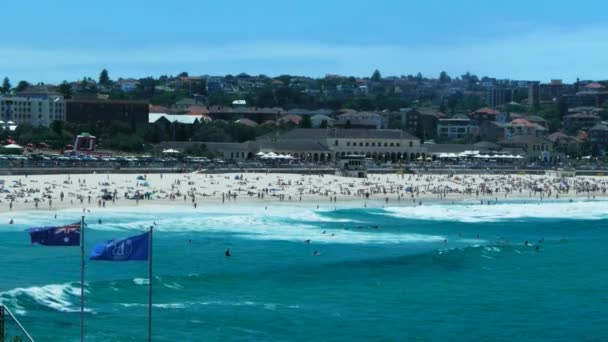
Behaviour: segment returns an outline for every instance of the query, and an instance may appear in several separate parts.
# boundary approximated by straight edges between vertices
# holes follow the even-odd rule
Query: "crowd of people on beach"
[[[608,188],[608,177],[559,177],[539,175],[422,175],[372,174],[365,178],[348,178],[330,175],[272,174],[217,174],[191,173],[187,174],[156,174],[135,176],[127,174],[51,175],[41,176],[8,176],[0,180],[0,211],[12,210],[16,207],[27,209],[47,209],[86,206],[96,203],[98,207],[104,207],[110,202],[114,205],[138,205],[142,202],[169,203],[181,202],[197,207],[199,201],[220,203],[245,201],[278,202],[312,202],[318,205],[348,201],[362,201],[364,206],[373,201],[388,205],[398,201],[407,204],[423,205],[427,201],[455,201],[461,199],[478,199],[483,204],[497,203],[500,199],[519,198],[555,199],[581,197],[590,199],[605,196]]]

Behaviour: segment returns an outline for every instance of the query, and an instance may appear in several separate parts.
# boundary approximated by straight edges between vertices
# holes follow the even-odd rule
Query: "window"
[[[394,143],[391,142],[390,145],[390,147],[394,147]]]
[[[339,145],[338,140],[335,140],[335,144],[334,142],[335,146],[338,146]]]
[[[350,142],[346,142],[346,146],[350,146],[352,144]]]
[[[400,147],[400,143],[396,143],[396,147]]]
[[[388,147],[388,143],[385,142],[384,145],[384,147]]]
[[[365,145],[367,147],[369,147],[369,142],[366,142]]]
[[[359,145],[360,146],[362,147],[363,146],[363,142],[360,142]]]
[[[409,147],[413,147],[413,142],[411,141],[409,141]]]

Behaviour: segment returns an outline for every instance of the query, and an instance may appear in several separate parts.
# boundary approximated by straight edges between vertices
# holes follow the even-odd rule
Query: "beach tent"
[[[180,152],[174,149],[166,149],[162,151],[162,153],[169,154],[173,154],[180,153]]]
[[[261,152],[256,153],[256,156],[261,157],[267,155],[265,153],[260,151]]]
[[[524,157],[520,155],[517,155],[513,158],[518,159],[524,159]]]
[[[23,147],[19,145],[12,143],[14,144],[10,144],[3,147],[3,148],[10,149],[23,149]]]
[[[148,182],[144,182],[140,185],[145,186],[147,186],[145,187],[149,186],[149,183]]]
[[[142,176],[140,175],[135,178],[138,180],[144,180],[146,179]]]

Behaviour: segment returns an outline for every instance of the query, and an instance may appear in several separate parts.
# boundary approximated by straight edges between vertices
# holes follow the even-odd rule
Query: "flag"
[[[149,232],[139,235],[123,239],[107,240],[96,245],[93,249],[90,256],[90,260],[124,261],[135,260],[148,260],[149,242]]]
[[[74,223],[69,225],[54,227],[53,226],[47,227],[34,227],[27,230],[29,232],[32,244],[35,243],[48,246],[80,246],[80,240],[81,228],[80,223]]]

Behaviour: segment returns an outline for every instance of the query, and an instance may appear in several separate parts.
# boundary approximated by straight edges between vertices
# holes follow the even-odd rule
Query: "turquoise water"
[[[608,201],[584,201],[576,202],[525,203],[433,205],[414,207],[321,209],[290,206],[221,206],[190,208],[149,207],[95,210],[87,214],[86,251],[102,239],[134,235],[155,221],[154,340],[159,341],[316,341],[493,340],[499,341],[524,340],[608,340]],[[16,224],[8,226],[5,212],[0,229],[1,266],[0,301],[11,308],[37,341],[77,341],[79,336],[79,249],[31,246],[23,229],[31,225],[72,222],[80,217],[79,211],[59,211],[55,220],[52,212],[10,213]],[[86,341],[145,341],[147,317],[147,262],[87,262]],[[227,247],[233,253],[229,259],[223,255]],[[534,245],[544,239],[537,252]],[[534,244],[528,247],[522,244],[527,240]]]

